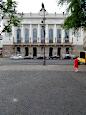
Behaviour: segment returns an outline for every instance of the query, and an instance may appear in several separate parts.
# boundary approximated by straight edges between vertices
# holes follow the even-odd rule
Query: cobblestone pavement
[[[80,66],[79,70],[80,71],[76,73],[73,71],[72,64],[71,66],[67,65],[45,65],[47,66],[39,65],[12,65],[6,66],[8,65],[2,65],[4,66],[0,66],[0,115],[86,115],[86,71],[86,66]]]
[[[7,58],[0,58],[0,65],[13,65],[11,64],[18,65],[43,65],[43,59],[23,59],[15,60]],[[73,64],[73,60],[59,60],[61,59],[54,60],[50,59],[52,60],[46,60],[46,65],[72,65]]]
[[[10,71],[15,71],[13,70],[18,71],[70,71],[74,72],[73,65],[17,65],[13,64],[15,65],[4,65],[0,66],[0,71],[7,71],[5,70]],[[86,65],[79,65],[79,72],[85,72],[86,70]]]

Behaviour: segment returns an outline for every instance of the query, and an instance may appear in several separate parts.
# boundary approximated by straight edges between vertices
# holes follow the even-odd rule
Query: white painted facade
[[[33,47],[37,47],[37,52],[41,52],[40,49],[41,48],[43,47],[44,43],[41,43],[41,30],[43,23],[42,25],[43,16],[42,12],[40,12],[36,14],[32,13],[25,13],[23,16],[23,18],[21,22],[21,26],[19,27],[12,27],[12,33],[10,34],[5,34],[4,32],[3,36],[3,40],[2,45],[3,43],[3,48],[4,50],[3,51],[5,55],[5,50],[7,49],[7,46],[11,46],[12,47],[14,51],[11,52],[14,53],[16,52],[16,48],[19,47],[22,49],[21,52],[21,54],[22,52],[24,56],[25,54],[25,47],[28,47],[29,49],[29,51],[28,56],[29,54],[33,55],[34,54],[30,52],[33,52]],[[57,13],[51,14],[46,12],[45,17],[46,18],[45,23],[45,43],[46,55],[50,54],[49,53],[49,47],[52,47],[53,49],[53,53],[58,51],[55,50],[59,47],[62,48],[63,51],[66,47],[70,48],[74,48],[73,49],[75,48],[73,47],[80,46],[80,50],[82,50],[81,47],[83,47],[83,39],[84,33],[82,28],[80,28],[77,34],[74,34],[73,30],[71,28],[69,31],[69,35],[68,42],[65,42],[65,31],[62,27],[62,26],[64,22],[65,17],[66,19],[66,15],[60,14],[55,14]],[[37,30],[37,42],[34,43],[33,40],[33,29],[36,28]],[[21,31],[21,42],[19,43],[17,43],[17,29],[20,29]],[[57,29],[61,29],[61,43],[57,42]],[[53,39],[52,43],[49,43],[49,29],[52,29],[53,31],[53,36],[52,40]],[[28,43],[25,43],[25,29],[28,29],[29,33]],[[6,20],[5,19],[3,23],[5,23]],[[65,51],[60,52],[62,53]],[[11,53],[8,54],[11,55]],[[39,53],[36,54],[39,55]],[[5,48],[6,45],[6,49]]]
[[[32,36],[32,32],[31,28],[32,29],[35,27],[38,29],[37,38],[40,38],[36,41],[40,42],[41,37],[40,36],[40,30],[42,23],[41,24],[42,18],[43,17],[39,15],[41,14],[34,14],[30,13],[32,14],[24,14],[23,19],[21,27],[20,27],[22,32],[20,33],[22,33],[21,38],[23,38],[22,41],[24,44],[24,38],[25,34],[24,29],[27,28],[30,30],[30,35],[31,41],[29,41],[33,43]],[[61,29],[62,31],[62,36],[61,41],[64,42],[64,29],[61,27],[64,21],[65,18],[66,17],[60,14],[46,14],[46,19],[45,24],[46,22],[45,27],[46,33],[45,37],[46,35],[45,40],[47,44],[49,42],[48,35],[49,37],[48,32],[48,28],[53,28],[54,32],[53,43],[55,43],[56,33],[56,29]],[[78,33],[78,36],[77,34],[75,35],[74,35],[72,30],[70,30],[70,35],[69,40],[71,43],[73,39],[73,44],[76,45],[83,45],[83,29],[80,29]],[[3,42],[4,46],[6,44],[10,45],[8,44],[13,44],[13,36],[15,39],[14,41],[16,42],[16,31],[18,27],[13,27],[12,30],[12,34],[10,37],[9,34],[5,34],[2,36],[6,38],[3,39],[4,43]]]

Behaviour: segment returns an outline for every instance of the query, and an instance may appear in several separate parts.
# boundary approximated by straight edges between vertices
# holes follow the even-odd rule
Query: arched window
[[[49,43],[53,43],[53,29],[49,29]]]
[[[65,30],[65,42],[69,42],[69,30]]]
[[[25,29],[25,43],[28,43],[29,41],[29,30],[27,29]]]
[[[60,43],[61,41],[61,29],[57,29],[57,42]]]
[[[44,31],[42,27],[41,32],[41,43],[44,43]]]
[[[33,42],[37,42],[37,29],[35,27],[33,30]]]
[[[21,29],[17,29],[17,43],[21,43]]]

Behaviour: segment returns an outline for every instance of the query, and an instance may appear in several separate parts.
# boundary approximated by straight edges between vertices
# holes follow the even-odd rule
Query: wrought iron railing
[[[69,39],[65,39],[64,41],[65,43],[69,43]]]

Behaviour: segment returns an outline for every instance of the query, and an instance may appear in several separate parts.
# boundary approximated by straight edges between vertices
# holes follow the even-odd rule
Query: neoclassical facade
[[[44,46],[45,48],[45,56],[52,56],[57,55],[61,56],[64,53],[70,53],[77,54],[77,56],[82,49],[83,51],[83,30],[84,29],[80,28],[77,34],[74,34],[73,30],[72,29],[68,30],[63,29],[62,24],[63,26],[64,20],[66,17],[66,15],[65,14],[61,14],[53,13],[53,14],[45,12],[45,24],[43,25],[42,21],[44,16],[42,12],[41,11],[38,13],[24,13],[23,18],[21,22],[21,26],[19,27],[12,27],[12,33],[8,34],[3,34],[3,57],[8,57],[13,54],[17,53],[21,53],[24,56],[30,56],[34,57],[43,56],[44,54]],[[4,23],[6,21],[5,19]],[[45,33],[44,31],[45,29]]]

